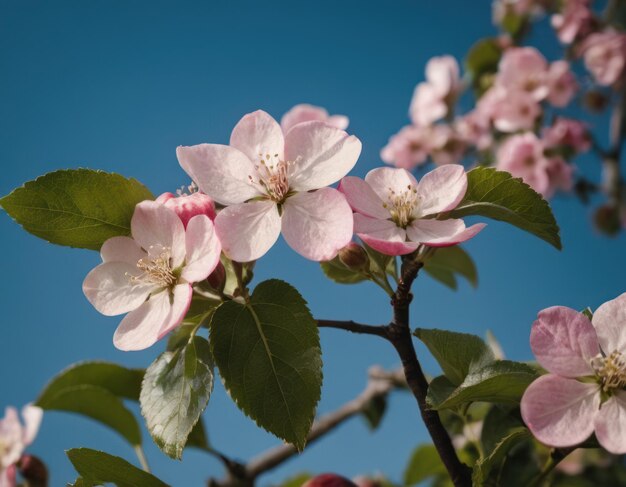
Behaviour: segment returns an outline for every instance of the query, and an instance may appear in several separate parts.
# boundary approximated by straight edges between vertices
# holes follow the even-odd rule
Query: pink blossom
[[[455,127],[457,132],[461,139],[468,145],[474,145],[477,149],[484,150],[490,147],[493,143],[493,134],[490,117],[479,110],[475,110],[455,120]]]
[[[532,129],[538,116],[541,114],[541,108],[539,104],[529,93],[522,91],[508,91],[502,87],[494,86],[481,97],[477,104],[477,109],[479,113],[491,119],[494,125],[499,131],[508,133],[523,130],[528,130]]]
[[[553,15],[551,18],[551,24],[557,31],[557,35],[560,41],[564,44],[571,44],[577,37],[586,35],[589,31],[593,22],[593,16],[589,6],[589,0],[563,0],[561,12]]]
[[[531,330],[530,344],[538,362],[548,373],[533,382],[524,393],[521,403],[522,417],[533,434],[539,441],[554,447],[567,447],[576,445],[584,441],[594,432],[599,443],[608,451],[615,454],[626,454],[626,346],[626,293],[613,300],[605,303],[596,310],[591,321],[585,315],[567,307],[556,306],[541,311]]]
[[[626,34],[611,30],[592,34],[588,36],[582,44],[581,49],[586,67],[592,74],[598,84],[605,86],[611,85],[618,81],[624,71],[626,60]]]
[[[551,63],[548,74],[548,82],[549,88],[548,101],[553,105],[559,107],[564,107],[569,103],[578,89],[578,85],[567,61],[560,60]]]
[[[431,146],[431,156],[434,162],[439,165],[450,164],[456,164],[461,160],[467,147],[464,140],[460,136],[450,125],[443,124],[439,124],[432,127]]]
[[[32,443],[39,429],[43,413],[41,409],[35,406],[28,404],[22,410],[22,416],[25,424],[20,422],[16,408],[10,407],[6,407],[4,419],[0,419],[0,487],[15,487],[15,469],[14,465],[18,462],[27,446]]]
[[[430,149],[430,143],[431,127],[410,125],[404,127],[390,138],[388,143],[381,151],[380,157],[385,163],[393,165],[400,168],[411,169],[423,164],[427,160]]]
[[[186,228],[190,219],[197,215],[205,215],[214,221],[216,214],[215,205],[212,199],[206,194],[199,192],[194,192],[190,194],[180,194],[177,196],[171,193],[162,193],[155,201],[173,210],[180,218]]]
[[[459,165],[444,165],[426,174],[419,183],[406,169],[378,168],[370,171],[363,180],[356,177],[346,177],[341,180],[340,189],[346,196],[350,205],[355,212],[354,218],[355,232],[363,241],[376,250],[388,255],[401,255],[413,252],[421,244],[436,247],[450,246],[468,240],[478,233],[486,225],[477,223],[467,229],[462,219],[450,219],[440,220],[433,218],[442,213],[454,209],[462,199],[467,189],[467,177],[463,167]]]
[[[496,24],[501,24],[508,13],[511,12],[516,15],[527,16],[534,16],[540,14],[543,10],[542,0],[495,0],[493,3],[493,19]]]
[[[426,82],[418,84],[415,89],[409,112],[413,123],[419,125],[429,125],[447,115],[449,109],[449,105],[453,102],[461,88],[458,62],[451,55],[431,58],[426,65]]]
[[[281,120],[281,126],[285,134],[294,126],[300,123],[310,121],[317,121],[324,122],[333,127],[343,130],[347,129],[349,122],[348,116],[340,115],[329,115],[328,111],[324,108],[308,104],[298,104],[285,113]]]
[[[137,205],[131,221],[132,237],[114,237],[106,241],[101,248],[102,263],[92,270],[86,277],[83,284],[83,292],[92,305],[102,314],[112,316],[128,313],[117,328],[113,340],[118,349],[128,351],[148,348],[180,324],[188,311],[193,293],[192,285],[207,278],[219,261],[221,247],[210,218],[202,214],[192,217],[185,228],[181,220],[173,210],[157,202],[145,201]]]
[[[580,121],[559,116],[551,126],[545,127],[542,134],[544,143],[547,148],[555,148],[564,147],[572,149],[575,152],[584,152],[590,149],[591,145],[591,140],[587,125]]]
[[[516,177],[521,177],[523,181],[547,198],[551,197],[556,190],[570,190],[573,183],[572,179],[573,171],[570,165],[558,157],[547,158],[544,153],[545,148],[543,142],[533,133],[529,132],[523,134],[511,136],[501,145],[497,152],[497,168],[510,173]]]
[[[535,101],[540,101],[546,98],[549,92],[548,75],[548,64],[545,58],[537,49],[530,47],[514,47],[506,50],[503,55],[500,61],[496,78],[495,84],[505,89],[506,93],[515,92],[524,92],[529,94]]]
[[[214,144],[202,144],[190,147],[178,147],[177,153],[180,164],[198,185],[200,189],[226,208],[220,211],[215,220],[216,230],[226,255],[235,261],[246,262],[258,259],[270,249],[281,233],[292,248],[305,257],[317,261],[332,259],[351,239],[353,226],[351,210],[343,195],[335,189],[325,187],[338,181],[351,170],[360,155],[361,143],[357,138],[320,121],[303,122],[292,127],[285,135],[276,121],[262,110],[243,116],[232,132],[229,146]]]

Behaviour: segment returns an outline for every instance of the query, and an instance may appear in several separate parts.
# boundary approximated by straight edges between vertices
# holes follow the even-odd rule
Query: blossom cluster
[[[591,148],[590,132],[584,122],[560,115],[551,115],[568,106],[581,90],[569,60],[561,59],[550,62],[535,48],[522,46],[508,34],[489,41],[492,49],[501,53],[496,71],[482,76],[475,88],[475,106],[462,114],[456,113],[467,84],[461,79],[458,62],[451,56],[433,57],[426,65],[426,79],[415,88],[409,111],[411,123],[392,136],[381,152],[382,159],[388,164],[411,170],[432,161],[435,165],[452,164],[477,159],[483,164],[491,164],[522,179],[542,195],[549,198],[559,191],[573,190],[576,172],[572,159],[578,154]],[[622,83],[626,56],[626,35],[599,21],[594,15],[588,0],[565,0],[550,20],[560,42],[567,45],[574,60],[581,59],[597,85],[604,87],[615,87]],[[495,3],[494,16],[497,23],[503,23],[511,15],[523,20],[538,16],[545,12],[547,2],[538,0],[500,0]]]
[[[447,218],[443,214],[455,208],[467,190],[467,176],[462,165],[450,165],[433,170],[419,182],[404,168],[381,168],[372,170],[364,180],[347,175],[356,163],[361,151],[361,141],[344,131],[348,124],[347,117],[328,114],[323,108],[300,104],[284,115],[280,124],[263,110],[245,115],[232,130],[229,145],[201,144],[177,149],[178,162],[193,181],[189,194],[164,193],[154,201],[143,201],[136,206],[131,222],[131,236],[115,236],[104,243],[100,252],[102,262],[88,274],[83,283],[84,294],[99,312],[109,316],[125,314],[114,335],[114,345],[121,350],[141,350],[151,346],[181,324],[189,310],[195,286],[204,282],[212,283],[212,272],[224,272],[219,266],[221,257],[239,263],[253,262],[265,255],[281,234],[289,246],[305,258],[315,261],[329,261],[350,244],[355,233],[374,249],[389,255],[401,255],[413,252],[421,245],[436,247],[453,245],[467,240],[483,229],[484,223],[466,228],[463,220]],[[330,186],[340,182],[338,189]]]

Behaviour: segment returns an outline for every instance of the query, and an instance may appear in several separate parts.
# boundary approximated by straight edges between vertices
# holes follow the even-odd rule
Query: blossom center
[[[605,392],[608,392],[626,387],[626,357],[620,352],[616,350],[606,357],[598,356],[593,359],[591,364],[596,374],[602,381],[602,387]]]
[[[415,214],[419,204],[420,198],[417,193],[416,189],[413,185],[409,184],[405,190],[398,192],[389,187],[389,191],[387,201],[383,203],[383,207],[389,210],[391,214],[391,218],[400,228],[406,228],[415,218]]]
[[[260,186],[270,199],[278,203],[282,203],[288,195],[289,191],[289,178],[291,170],[296,161],[285,161],[280,159],[278,154],[271,155],[269,154],[259,154],[259,162],[255,167],[257,174],[257,180],[251,174],[248,179],[254,184]]]
[[[139,270],[141,270],[141,274],[137,276],[129,276],[133,284],[137,283],[152,284],[161,287],[170,287],[176,282],[177,278],[171,265],[171,249],[167,247],[162,247],[156,257],[146,258],[139,259],[136,265]],[[154,249],[152,246],[150,250]]]

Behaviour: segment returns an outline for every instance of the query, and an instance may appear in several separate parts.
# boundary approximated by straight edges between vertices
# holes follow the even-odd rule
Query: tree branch
[[[622,194],[624,182],[621,173],[620,163],[626,119],[626,74],[621,79],[621,91],[618,95],[618,99],[611,115],[609,137],[610,147],[603,159],[603,183],[604,189],[607,195],[609,205],[619,212],[622,201]]]
[[[320,320],[317,321],[319,327],[335,328],[349,331],[354,333],[375,335],[386,338],[386,326],[382,325],[368,325],[357,323],[353,321]]]

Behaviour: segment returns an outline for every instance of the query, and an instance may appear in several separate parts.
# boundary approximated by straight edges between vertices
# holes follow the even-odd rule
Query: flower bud
[[[196,192],[189,194],[182,194],[177,196],[171,193],[162,193],[155,201],[160,203],[176,212],[176,213],[182,221],[185,227],[192,217],[198,215],[206,215],[213,221],[216,215],[214,201],[207,195],[200,192]]]
[[[369,257],[364,248],[353,242],[350,243],[338,251],[338,257],[341,263],[351,270],[362,270],[367,268],[369,264]]]
[[[20,473],[24,479],[28,481],[28,486],[39,487],[47,486],[48,480],[48,470],[44,463],[38,458],[34,456],[25,454],[20,459],[17,465]]]
[[[602,112],[606,107],[608,103],[608,99],[606,95],[599,91],[588,91],[583,98],[583,103],[586,108],[592,112],[597,113]]]
[[[221,293],[224,289],[226,281],[226,271],[224,265],[220,262],[219,262],[213,272],[208,276],[207,280],[210,286],[217,291]]]
[[[302,487],[356,487],[358,486],[348,479],[335,474],[329,473],[325,473],[312,478],[305,483]]]
[[[611,205],[603,205],[597,209],[594,215],[594,222],[597,229],[606,235],[610,236],[614,236],[618,234],[621,228],[620,215],[619,209]]]

